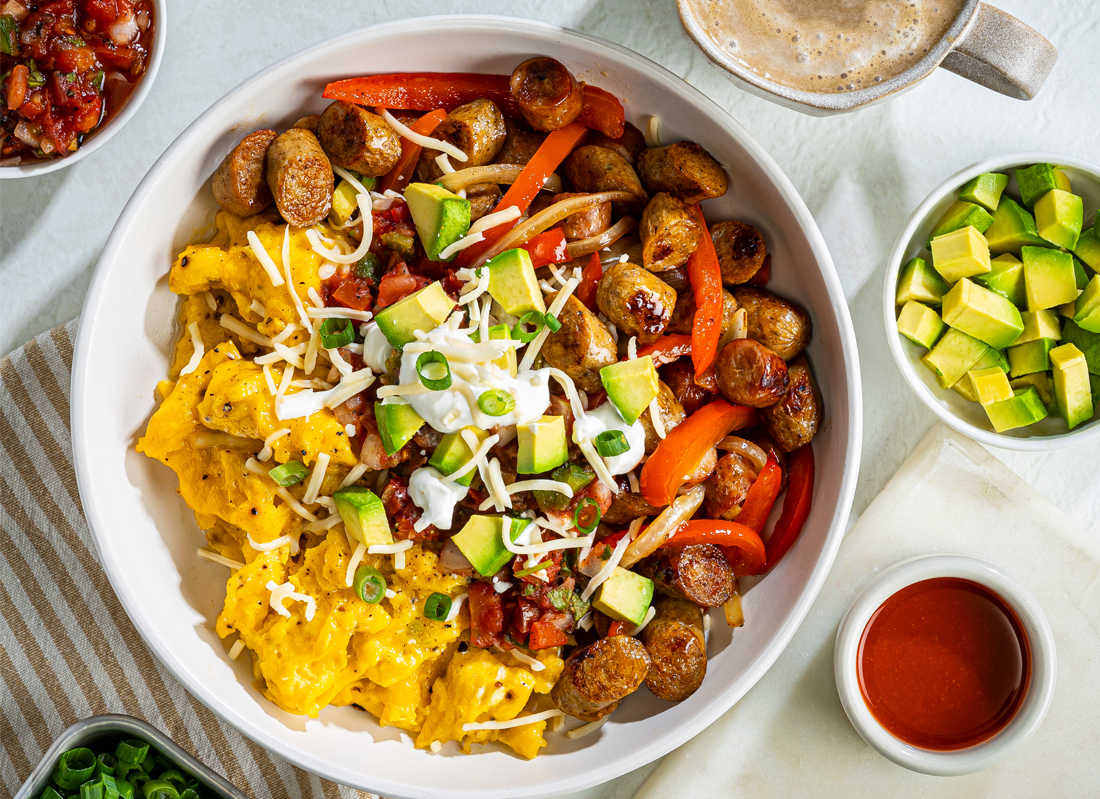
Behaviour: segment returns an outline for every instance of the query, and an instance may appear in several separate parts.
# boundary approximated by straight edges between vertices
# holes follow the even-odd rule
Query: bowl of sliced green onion
[[[248,799],[244,793],[193,757],[160,731],[145,722],[127,715],[106,714],[94,716],[71,725],[57,738],[17,793],[15,799],[170,799]]]

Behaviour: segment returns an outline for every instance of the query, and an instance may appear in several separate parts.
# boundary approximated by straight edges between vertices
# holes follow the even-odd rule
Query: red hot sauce
[[[861,693],[870,712],[883,727],[901,741],[922,749],[942,751],[963,749],[990,739],[1013,719],[1027,692],[1031,675],[1031,656],[1027,636],[1016,614],[1000,596],[984,586],[966,579],[945,577],[921,581],[896,592],[877,609],[863,631],[858,651],[858,673]]]

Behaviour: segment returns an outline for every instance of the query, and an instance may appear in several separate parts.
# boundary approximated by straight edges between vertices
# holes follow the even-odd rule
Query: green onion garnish
[[[545,560],[532,567],[527,568],[514,572],[514,576],[519,577],[524,577],[550,567],[554,562],[551,560]]]
[[[377,280],[381,265],[379,257],[373,253],[367,253],[363,258],[354,265],[352,269],[353,273],[356,277]]]
[[[168,782],[180,793],[187,788],[187,781],[177,769],[169,769],[160,774],[158,778]]]
[[[193,788],[189,787],[180,794],[180,799],[201,799],[200,794]]]
[[[599,434],[595,440],[595,446],[599,455],[603,457],[613,457],[624,453],[628,451],[630,447],[623,433],[618,430],[607,430]]]
[[[421,354],[416,361],[416,370],[422,384],[434,391],[444,390],[450,387],[452,383],[451,371],[446,357],[437,351],[432,350]],[[440,364],[445,371],[444,376],[435,378],[428,377],[424,371],[433,364]],[[439,370],[435,368],[434,372],[438,374]]]
[[[286,487],[291,486],[301,481],[309,474],[309,470],[300,462],[296,461],[289,461],[270,470],[269,475],[279,486]]]
[[[117,758],[109,753],[103,753],[98,756],[95,768],[95,773],[100,774],[108,774],[114,776],[118,763]]]
[[[351,320],[343,318],[327,318],[322,321],[320,328],[320,335],[322,346],[327,349],[337,349],[354,342],[354,328]]]
[[[516,404],[514,396],[508,391],[501,389],[494,389],[482,393],[478,398],[478,408],[487,415],[496,417],[504,415],[514,410]]]
[[[44,86],[46,81],[45,77],[38,69],[34,60],[28,61],[29,74],[27,82],[29,88],[34,88]]]
[[[75,790],[83,783],[93,778],[97,759],[91,750],[87,748],[76,748],[63,753],[60,758],[54,774],[54,781],[65,790]]]
[[[179,799],[179,793],[173,785],[167,781],[158,779],[147,782],[142,786],[142,790],[146,799]]]
[[[116,777],[116,787],[121,798],[122,799],[134,799],[135,793],[133,785],[126,778]]]
[[[424,606],[423,615],[429,619],[440,622],[445,621],[451,610],[452,606],[452,599],[448,596],[437,592],[431,594],[426,601]]]
[[[593,499],[586,497],[581,500],[576,509],[574,515],[574,523],[576,528],[585,535],[592,533],[598,525],[602,517],[602,514],[598,505]]]
[[[149,744],[138,739],[128,739],[120,742],[116,748],[115,755],[120,763],[132,764],[137,765],[144,761],[149,750]]]
[[[64,799],[60,793],[52,786],[47,786],[38,799]],[[0,17],[1,21],[5,17]]]
[[[522,316],[512,330],[512,338],[520,341],[524,343],[528,343],[535,339],[545,323],[545,315],[536,311],[530,311]],[[525,331],[524,326],[529,324],[533,326],[532,331]]]
[[[356,594],[365,602],[372,604],[377,604],[384,598],[387,587],[386,581],[380,572],[374,567],[363,565],[356,570],[353,581],[353,588]]]
[[[79,790],[79,799],[105,799],[106,790],[103,781],[103,775],[99,775],[97,778],[88,781],[80,785]],[[117,789],[114,794],[117,796]]]
[[[545,319],[546,326],[550,329],[551,332],[557,332],[561,327],[561,323],[556,317],[546,314]]]

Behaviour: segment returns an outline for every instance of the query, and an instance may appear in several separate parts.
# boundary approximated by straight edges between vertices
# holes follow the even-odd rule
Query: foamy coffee
[[[745,68],[773,82],[804,91],[827,93],[852,91],[871,86],[899,75],[922,59],[944,35],[965,4],[963,0],[689,0],[712,40]]]

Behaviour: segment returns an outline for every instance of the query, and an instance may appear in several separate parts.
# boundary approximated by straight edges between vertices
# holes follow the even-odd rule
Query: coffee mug
[[[765,99],[817,117],[861,109],[913,87],[940,66],[985,87],[1017,99],[1031,100],[1039,91],[1057,59],[1057,50],[1048,40],[1021,21],[980,0],[926,0],[922,2],[890,0],[817,0],[677,0],[680,21],[689,38],[739,87]]]

